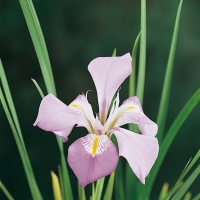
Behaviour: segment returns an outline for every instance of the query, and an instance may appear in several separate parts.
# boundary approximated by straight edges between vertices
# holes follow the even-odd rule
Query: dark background
[[[60,0],[56,1],[50,0],[33,0],[39,18],[46,42],[52,66],[59,99],[68,104],[80,93],[92,90],[89,94],[89,101],[93,106],[94,112],[98,112],[95,88],[87,68],[88,63],[97,56],[110,56],[116,47],[118,56],[131,51],[135,39],[140,29],[140,1],[132,0]],[[44,199],[53,199],[51,185],[50,170],[57,172],[57,166],[60,161],[59,152],[55,136],[32,126],[36,118],[39,105],[41,99],[30,78],[35,78],[46,93],[38,62],[19,2],[12,0],[0,0],[0,54],[10,86],[25,141],[35,174]],[[199,88],[200,82],[200,0],[183,1],[183,3],[175,64],[166,130],[167,130],[181,109],[192,95]],[[158,108],[173,30],[176,13],[179,1],[175,0],[148,0],[147,5],[147,64],[144,103],[144,111],[152,120],[156,120]],[[199,148],[200,135],[200,128],[199,117],[200,105],[197,105],[180,130],[172,145],[162,166],[150,199],[157,199],[160,189],[165,182],[169,182],[172,187],[182,171],[189,158],[194,156]],[[16,199],[31,199],[25,175],[12,133],[1,105],[0,108],[0,179]],[[67,156],[67,148],[76,138],[87,133],[85,129],[74,129],[68,142],[64,145]],[[121,102],[128,97],[128,81],[122,85],[121,94]],[[200,182],[196,180],[190,190],[196,196]],[[76,190],[77,180],[71,172],[72,182]],[[0,198],[4,200],[4,195],[0,191]]]

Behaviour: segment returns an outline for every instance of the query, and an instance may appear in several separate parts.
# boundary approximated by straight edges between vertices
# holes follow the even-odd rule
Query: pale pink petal
[[[114,94],[127,77],[131,74],[132,69],[131,64],[132,60],[130,54],[128,53],[120,57],[101,57],[97,58],[90,62],[88,69],[92,77],[96,87],[98,96],[99,108],[100,120],[102,124],[104,124],[107,116],[108,111],[112,98]]]
[[[140,181],[144,184],[145,184],[145,178],[149,173],[158,155],[159,147],[158,143],[157,138],[154,137],[137,134],[122,128],[116,128],[111,131],[115,134],[118,142],[119,151],[119,155],[125,157],[127,160],[131,168]]]
[[[82,122],[80,116],[53,95],[49,94],[50,95],[45,96],[41,102],[37,118],[33,126],[37,126],[46,131],[50,131],[54,132],[65,131],[65,136],[63,136],[66,140],[66,138],[69,134],[74,126],[77,124],[81,124]],[[56,135],[59,135],[62,137],[60,133]]]
[[[85,95],[78,95],[78,96],[74,101],[69,104],[69,107],[81,117],[83,124],[78,124],[78,126],[85,126],[89,132],[90,133],[95,133],[95,131],[93,125],[95,123],[96,119],[94,117],[91,105],[89,104],[87,99]]]
[[[68,137],[71,132],[73,128],[74,127],[70,127],[69,129],[62,131],[54,131],[53,133],[62,139],[63,142],[67,142],[68,141]]]
[[[119,117],[117,116],[119,112],[119,92],[118,92],[116,97],[111,108],[108,119],[107,118],[106,122],[104,126],[104,130],[103,133],[105,133],[115,127],[115,126],[117,122]]]
[[[135,96],[136,97],[131,97],[125,100],[120,107],[115,110],[114,114],[109,117],[108,121],[109,125],[111,122],[112,124],[111,128],[116,127],[122,126],[122,125],[130,123],[138,124],[138,126],[142,134],[151,136],[155,136],[157,134],[158,128],[157,124],[148,118],[144,113],[140,104],[139,99]]]
[[[103,132],[104,127],[99,120],[99,119],[96,115],[96,118],[93,124],[93,126],[96,132],[96,134],[100,135],[104,133]]]
[[[80,183],[83,188],[88,184],[108,175],[113,172],[116,168],[118,161],[118,154],[117,150],[115,146],[109,138],[105,135],[97,136],[99,135],[92,134],[88,134],[88,135],[77,140],[69,147],[68,152],[68,160],[69,166],[70,166],[77,177]],[[95,143],[94,145],[94,143],[95,140],[98,140],[98,144],[94,150]]]

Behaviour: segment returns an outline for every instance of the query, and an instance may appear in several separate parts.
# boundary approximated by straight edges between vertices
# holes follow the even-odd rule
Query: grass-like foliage
[[[79,199],[84,200],[88,199],[93,200],[112,200],[114,194],[116,200],[130,199],[141,200],[145,200],[150,198],[151,192],[158,173],[168,151],[179,130],[187,118],[200,100],[200,89],[198,89],[181,110],[171,125],[169,130],[165,131],[166,120],[168,116],[168,108],[174,64],[178,36],[180,17],[181,19],[181,11],[183,0],[181,0],[179,5],[175,22],[172,40],[166,70],[157,118],[157,122],[159,129],[157,136],[160,144],[160,149],[158,157],[155,164],[146,180],[146,184],[142,185],[133,174],[128,164],[125,166],[120,158],[118,165],[117,170],[111,174],[108,180],[103,178],[91,184],[91,194],[87,195],[84,189],[78,183],[77,191]],[[23,137],[22,131],[20,127],[20,123],[18,119],[11,93],[1,60],[0,61],[0,78],[1,82],[0,93],[0,99],[4,110],[12,131],[21,159],[27,179],[32,199],[37,200],[42,200],[43,198],[36,181]],[[52,71],[48,53],[40,24],[32,0],[19,0],[38,59],[46,88],[44,93],[35,79],[32,80],[42,99],[48,93],[56,94],[56,90]],[[129,96],[138,96],[142,105],[144,97],[144,93],[146,65],[146,0],[141,0],[141,30],[136,39],[132,51],[132,73],[129,80]],[[189,161],[173,188],[169,189],[169,185],[165,184],[160,192],[159,200],[171,199],[176,200],[182,199],[185,194],[184,199],[191,199],[191,194],[186,192],[200,173],[200,166],[195,164],[199,163],[200,151],[198,151],[194,158]],[[58,168],[58,176],[53,172],[51,172],[52,184],[52,193],[55,200],[73,200],[73,194],[64,152],[62,140],[56,137],[60,154],[60,165]],[[0,180],[0,187],[4,194],[10,200],[14,199]],[[137,127],[130,125],[128,129],[137,132]],[[116,48],[113,53],[113,57],[117,55]],[[139,66],[137,66],[137,60],[139,54]],[[199,193],[197,195],[194,199],[199,199]],[[115,144],[115,136],[112,139]]]

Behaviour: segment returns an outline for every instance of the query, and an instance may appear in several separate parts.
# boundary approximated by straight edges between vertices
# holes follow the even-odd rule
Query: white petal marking
[[[88,154],[92,154],[93,157],[97,155],[101,154],[105,151],[106,151],[109,146],[110,148],[111,142],[106,135],[101,135],[101,136],[93,134],[89,134],[87,138],[85,137],[81,138],[81,142],[84,147],[84,148]]]

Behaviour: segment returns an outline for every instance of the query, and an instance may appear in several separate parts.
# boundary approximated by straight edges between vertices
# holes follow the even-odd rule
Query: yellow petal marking
[[[92,133],[96,133],[91,123],[86,116],[84,111],[83,108],[78,105],[78,104],[73,103],[68,106],[70,106],[75,108],[76,109],[80,110],[80,111],[84,116],[92,132]]]
[[[128,106],[127,110],[128,108],[128,110],[137,109],[135,106]]]
[[[69,105],[78,109],[80,109],[80,107],[76,104],[71,104]]]
[[[94,157],[96,154],[98,146],[99,138],[100,137],[96,136],[93,143],[92,150],[92,156]]]
[[[115,125],[121,116],[125,113],[130,110],[137,110],[137,107],[132,105],[131,105],[127,107],[126,107],[120,111],[113,121],[112,122],[108,128],[108,130],[112,130],[110,129],[114,128]]]

